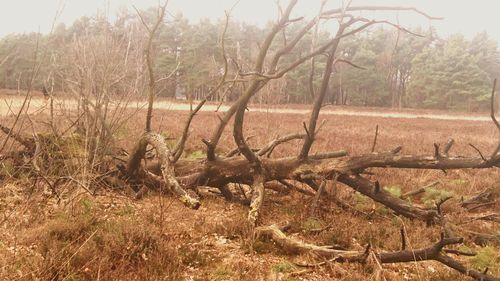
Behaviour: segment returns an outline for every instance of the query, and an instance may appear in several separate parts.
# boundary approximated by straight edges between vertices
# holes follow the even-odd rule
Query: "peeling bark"
[[[264,186],[264,177],[261,175],[256,175],[255,178],[253,185],[253,192],[251,201],[250,205],[250,209],[248,215],[248,220],[251,225],[255,226],[259,217],[260,213],[260,209],[262,205],[264,198],[265,189]]]
[[[148,144],[153,146],[159,159],[160,169],[163,181],[164,181],[170,191],[178,196],[181,201],[187,206],[194,209],[198,209],[200,205],[198,199],[192,197],[184,190],[176,179],[173,165],[170,162],[170,151],[161,135],[153,133],[145,133],[141,138],[135,148],[127,164],[127,175],[131,177],[137,177],[141,162],[143,158]]]

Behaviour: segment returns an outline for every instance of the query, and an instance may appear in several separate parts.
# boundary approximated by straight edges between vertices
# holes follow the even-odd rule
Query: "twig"
[[[487,162],[488,161],[484,156],[480,150],[472,144],[470,142],[469,145],[470,146],[477,151],[483,161]]]
[[[297,134],[291,134],[280,137],[275,139],[269,143],[264,147],[257,152],[257,156],[262,156],[269,152],[272,152],[276,146],[292,140],[301,139],[302,139],[307,136],[304,134],[295,133]]]
[[[401,240],[401,250],[405,250],[406,248],[406,239],[405,230],[402,226],[400,230]]]
[[[409,197],[417,195],[425,192],[427,188],[429,188],[435,186],[440,183],[439,181],[435,181],[425,186],[415,190],[410,191],[405,193],[400,196],[401,199],[405,199]]]
[[[436,208],[438,212],[439,215],[442,215],[442,211],[441,207],[444,203],[453,198],[453,196],[449,196],[444,198],[443,198],[439,200],[436,204]]]
[[[450,138],[443,149],[443,153],[445,157],[448,157],[449,156],[449,152],[454,143],[454,139],[452,138]]]
[[[321,196],[325,188],[326,184],[326,180],[323,180],[320,185],[313,199],[313,201],[310,208],[309,217],[311,218],[315,217],[315,213]]]
[[[377,143],[378,131],[379,128],[378,123],[376,126],[375,133],[372,145],[371,152],[373,153],[375,152],[375,148]]]
[[[469,211],[469,212],[480,208],[485,207],[491,206],[496,204],[496,201],[490,201],[492,202],[488,202],[477,205],[466,210],[468,211]]]

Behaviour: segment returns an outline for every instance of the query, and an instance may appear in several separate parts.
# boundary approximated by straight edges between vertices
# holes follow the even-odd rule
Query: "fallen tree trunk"
[[[291,179],[300,180],[308,175],[317,175],[322,178],[334,180],[335,174],[344,174],[348,175],[357,174],[368,168],[397,168],[430,169],[446,170],[452,169],[500,167],[500,154],[488,162],[478,157],[447,157],[437,158],[430,156],[399,155],[391,153],[380,153],[329,159],[313,159],[299,160],[294,157],[271,159],[265,158],[261,159],[264,172],[267,180]],[[181,160],[176,163],[175,168],[178,177],[185,177],[198,172],[203,174],[197,179],[209,185],[217,186],[222,183],[237,182],[251,183],[253,178],[251,172],[251,165],[244,157],[233,157],[231,158],[218,159],[214,161],[196,160]],[[159,172],[159,164],[149,166],[152,171]]]
[[[380,263],[393,263],[418,262],[432,260],[437,261],[443,264],[477,280],[488,281],[499,281],[500,279],[486,273],[469,269],[461,263],[445,254],[444,247],[451,245],[459,244],[463,242],[463,238],[446,238],[442,237],[438,242],[428,247],[419,249],[403,249],[399,251],[389,252],[374,252],[375,256]],[[275,225],[270,226],[258,227],[255,231],[255,235],[257,239],[269,239],[273,241],[282,249],[292,254],[311,253],[325,257],[330,257],[329,262],[366,262],[368,256],[370,252],[369,245],[365,251],[355,251],[339,250],[326,246],[319,246],[288,237]],[[309,265],[297,264],[300,266],[318,266],[326,263]]]
[[[377,167],[427,169],[453,169],[499,167],[500,163],[500,155],[486,162],[482,158],[446,157],[403,155],[387,152],[328,159],[310,159],[300,160],[294,157],[271,159],[266,158],[260,159],[264,176],[266,181],[287,179],[301,181],[309,177],[314,176],[319,178],[332,180],[338,177],[338,181],[344,183],[357,191],[386,206],[399,214],[409,218],[418,219],[431,223],[438,219],[438,213],[434,210],[428,210],[417,207],[402,199],[395,197],[375,184],[359,175],[363,171],[368,168]],[[204,185],[217,187],[232,183],[242,183],[251,185],[255,182],[251,164],[244,157],[230,157],[213,161],[197,160],[182,160],[176,163],[175,170],[181,183],[187,187],[194,187],[198,185]],[[159,172],[159,164],[149,167],[154,171]]]

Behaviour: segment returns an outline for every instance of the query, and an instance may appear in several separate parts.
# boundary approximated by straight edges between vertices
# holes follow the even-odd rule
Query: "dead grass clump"
[[[74,216],[61,215],[57,216],[25,239],[25,244],[35,244],[39,250],[40,259],[24,261],[33,263],[34,270],[31,277],[49,280],[110,280],[122,279],[127,280],[178,280],[181,275],[181,262],[174,242],[163,236],[159,228],[152,224],[148,224],[143,220],[117,216],[110,219],[101,217],[97,209],[83,209]]]
[[[213,233],[232,239],[236,238],[247,237],[251,230],[246,222],[244,215],[240,214],[239,216],[234,216],[223,220],[223,221],[215,223],[212,227]]]

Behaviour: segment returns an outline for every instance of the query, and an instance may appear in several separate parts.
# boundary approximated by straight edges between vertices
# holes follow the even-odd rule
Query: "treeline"
[[[451,109],[474,111],[488,109],[492,80],[500,75],[500,54],[496,43],[484,31],[469,41],[459,34],[440,39],[434,30],[412,29],[410,33],[390,27],[379,26],[355,36],[346,37],[341,43],[329,89],[329,103],[369,106]],[[49,88],[54,92],[75,93],[79,91],[104,92],[110,94],[142,94],[146,81],[143,51],[146,43],[146,33],[137,15],[122,11],[113,24],[101,17],[82,17],[69,26],[60,23],[50,35],[31,34],[13,34],[0,39],[0,88],[27,88],[33,78],[35,89]],[[155,41],[154,66],[160,86],[157,90],[161,96],[200,99],[209,92],[223,73],[223,57],[221,49],[221,31],[225,25],[223,21],[213,22],[206,20],[193,24],[180,14],[161,24],[159,37]],[[224,42],[229,67],[228,82],[213,99],[218,100],[232,100],[241,93],[245,86],[238,74],[252,72],[249,68],[256,57],[267,30],[271,25],[261,27],[235,21],[230,21]],[[254,102],[269,103],[310,103],[321,78],[320,74],[325,66],[325,57],[321,56],[316,57],[314,63],[304,63],[283,77],[266,85]],[[291,61],[310,51],[315,42],[319,44],[328,38],[328,32],[335,32],[335,27],[325,27],[316,35],[310,34],[286,57]],[[277,45],[270,47],[275,50],[302,27],[299,22],[288,26]],[[155,18],[153,10],[143,12],[143,19],[148,22]]]

